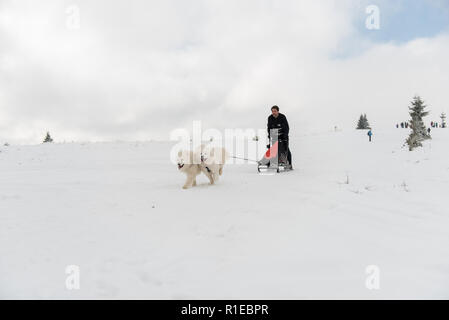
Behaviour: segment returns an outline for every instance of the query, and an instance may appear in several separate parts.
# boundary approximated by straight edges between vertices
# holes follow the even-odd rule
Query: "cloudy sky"
[[[204,128],[263,128],[271,105],[277,104],[288,117],[294,133],[332,129],[336,125],[344,129],[352,129],[360,113],[366,113],[375,129],[381,130],[407,119],[407,104],[415,94],[420,94],[431,108],[433,120],[443,111],[449,113],[449,1],[445,0],[301,0],[128,0],[0,0],[0,143],[38,143],[49,129],[56,141],[75,141],[167,139],[171,131],[177,128],[191,128],[193,120],[201,120]],[[380,11],[380,30],[366,29],[366,7],[376,4]]]

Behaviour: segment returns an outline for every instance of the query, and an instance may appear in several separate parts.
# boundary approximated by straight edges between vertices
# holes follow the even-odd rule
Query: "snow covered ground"
[[[253,164],[227,166],[222,180],[215,186],[208,186],[206,177],[201,177],[197,189],[181,190],[185,178],[168,159],[173,142],[121,143],[75,143],[0,147],[0,298],[54,298],[231,299],[388,298],[449,298],[449,217],[448,202],[449,180],[449,130],[433,129],[433,140],[424,147],[411,153],[401,146],[408,131],[399,129],[386,132],[375,132],[374,141],[370,144],[364,131],[329,132],[297,136],[292,142],[295,171],[273,176],[259,176]],[[80,290],[67,290],[65,268],[69,265],[80,266]],[[365,269],[371,265],[379,266],[380,274],[380,290],[369,290],[365,283],[368,277]]]

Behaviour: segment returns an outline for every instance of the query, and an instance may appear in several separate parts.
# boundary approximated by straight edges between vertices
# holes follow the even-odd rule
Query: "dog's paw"
[[[184,189],[188,189],[190,187],[186,185],[185,185],[181,188]]]

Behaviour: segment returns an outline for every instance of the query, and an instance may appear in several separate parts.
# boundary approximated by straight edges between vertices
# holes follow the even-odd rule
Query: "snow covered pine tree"
[[[53,139],[51,137],[49,132],[47,132],[46,136],[43,142],[44,143],[49,143],[53,142]]]
[[[428,116],[429,112],[423,110],[427,107],[419,96],[415,96],[412,102],[411,102],[413,106],[409,107],[411,119],[410,123],[412,131],[406,141],[407,145],[409,146],[409,150],[412,151],[417,147],[422,146],[422,142],[426,140],[431,138],[430,134],[428,133],[423,121],[423,117]]]
[[[361,130],[370,129],[370,126],[368,121],[367,118],[366,114],[361,114],[357,124],[357,130]]]

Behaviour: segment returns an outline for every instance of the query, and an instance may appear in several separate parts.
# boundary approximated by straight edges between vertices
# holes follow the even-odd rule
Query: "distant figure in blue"
[[[371,130],[369,130],[367,134],[369,137],[369,142],[373,141],[372,140],[372,136],[373,134]]]

